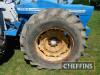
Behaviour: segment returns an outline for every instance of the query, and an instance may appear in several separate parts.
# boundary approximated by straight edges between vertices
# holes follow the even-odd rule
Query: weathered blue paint
[[[5,35],[16,36],[19,30],[22,30],[18,28],[20,28],[20,26],[23,27],[24,23],[31,17],[29,16],[36,14],[40,11],[45,9],[54,8],[59,8],[67,10],[73,14],[79,16],[80,19],[83,25],[86,30],[86,36],[87,38],[90,30],[90,29],[87,25],[88,22],[92,14],[94,7],[90,6],[87,6],[79,4],[59,4],[58,5],[57,0],[38,0],[34,2],[31,1],[33,0],[21,0],[19,5],[18,3],[15,7],[16,10],[19,15],[20,22],[19,20],[18,24],[16,23],[13,25],[17,26],[18,29],[13,28],[7,31],[5,31]]]

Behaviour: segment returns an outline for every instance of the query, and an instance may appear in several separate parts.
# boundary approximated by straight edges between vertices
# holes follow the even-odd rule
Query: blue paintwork
[[[90,31],[90,29],[87,25],[88,22],[92,14],[94,7],[90,6],[87,6],[79,4],[58,4],[57,5],[56,0],[39,0],[36,2],[31,2],[31,0],[21,0],[20,3],[21,4],[16,5],[15,8],[18,14],[21,14],[20,17],[21,20],[18,26],[18,28],[20,27],[20,24],[21,26],[24,19],[24,21],[23,26],[24,24],[27,20],[28,20],[30,16],[37,13],[42,10],[52,8],[61,8],[67,10],[75,10],[73,11],[79,10],[83,10],[84,12],[83,13],[73,12],[72,13],[72,14],[77,15],[78,15],[83,25],[86,30],[86,36],[87,38]],[[6,31],[5,30],[5,34],[8,35],[16,36],[19,29],[17,29],[18,30],[12,29],[12,31],[9,30],[8,32]],[[27,15],[30,15],[28,18]],[[17,24],[14,25],[17,26]]]
[[[20,4],[31,3],[32,3],[32,0],[20,0]],[[55,3],[57,3],[57,0],[36,0],[40,2],[41,1],[45,1]]]
[[[4,31],[4,34],[7,36],[16,36],[18,30],[16,29],[10,29],[12,28],[9,29]]]

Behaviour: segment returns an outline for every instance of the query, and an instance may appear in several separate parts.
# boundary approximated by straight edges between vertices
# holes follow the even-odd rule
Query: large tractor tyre
[[[4,52],[4,48],[3,50],[4,46],[4,37],[2,35],[2,29],[0,25],[0,60],[2,59]]]
[[[0,64],[2,60],[5,52],[5,37],[3,33],[3,29],[4,29],[3,25],[4,25],[3,19],[3,15],[1,11],[0,14]]]
[[[0,25],[0,49],[4,44],[4,37],[2,31],[2,27]]]
[[[24,53],[25,59],[29,61],[31,65],[35,66],[40,69],[42,68],[55,69],[61,69],[62,67],[62,62],[66,62],[64,61],[70,62],[77,61],[79,58],[81,54],[84,50],[85,39],[84,36],[84,28],[82,24],[78,18],[67,11],[62,9],[47,9],[42,11],[37,14],[33,15],[29,20],[24,26],[22,31],[20,39],[21,49]]]

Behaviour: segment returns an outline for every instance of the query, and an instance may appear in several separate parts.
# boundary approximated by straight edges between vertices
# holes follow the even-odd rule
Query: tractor
[[[30,64],[38,68],[53,69],[62,69],[62,63],[65,62],[77,62],[82,54],[84,53],[84,49],[87,47],[86,43],[86,39],[87,41],[89,35],[90,29],[87,25],[88,22],[91,16],[94,9],[94,7],[92,6],[88,6],[80,4],[72,4],[70,0],[5,0],[3,6],[6,6],[6,8],[4,7],[0,7],[0,61],[2,61],[4,56],[6,56],[7,52],[10,52],[10,49],[15,47],[20,46],[21,50],[22,51],[24,55],[24,59]]]

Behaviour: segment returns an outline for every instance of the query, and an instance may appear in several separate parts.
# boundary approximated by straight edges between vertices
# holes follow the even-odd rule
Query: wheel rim
[[[67,58],[68,58],[69,54],[70,55],[72,48],[73,50],[74,43],[73,39],[70,33],[68,32],[66,32],[62,29],[63,30],[59,29],[55,28],[57,29],[50,29],[41,33],[36,40],[36,50],[39,56],[45,60],[48,61],[55,62],[63,60]]]

